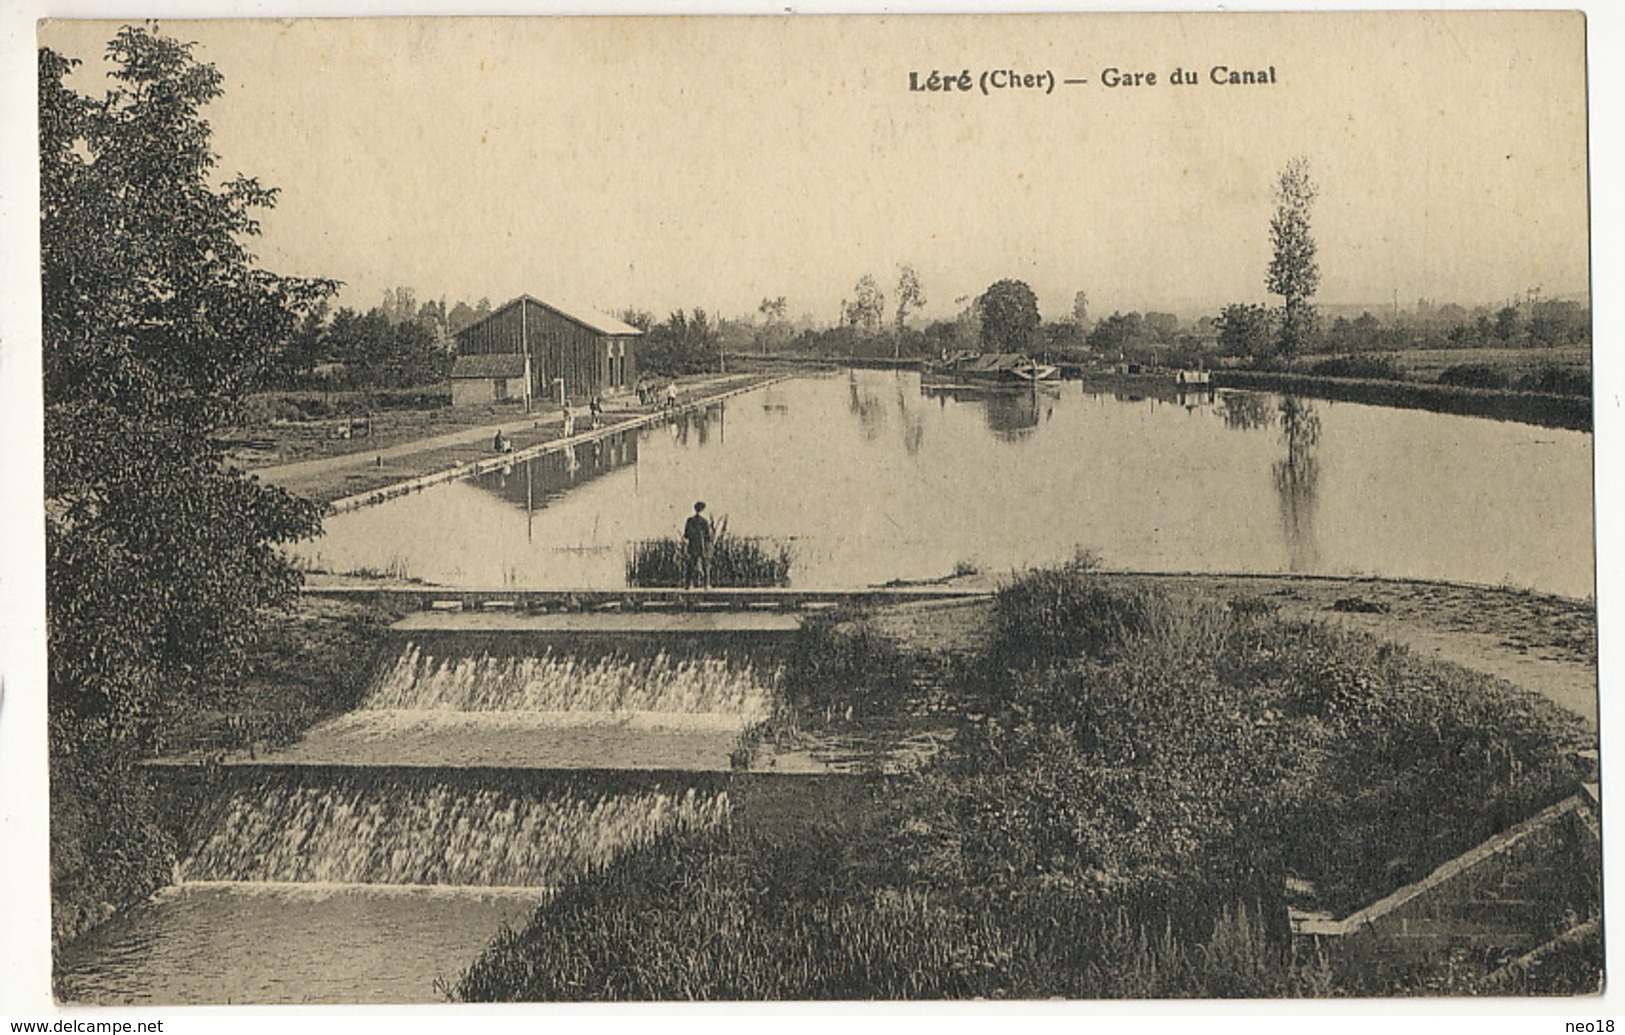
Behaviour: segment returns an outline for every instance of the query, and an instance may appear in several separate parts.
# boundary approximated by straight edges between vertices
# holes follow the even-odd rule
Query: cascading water
[[[436,998],[434,981],[452,982],[502,924],[520,925],[548,892],[662,835],[705,829],[729,815],[725,772],[740,729],[767,716],[781,669],[742,656],[629,650],[619,642],[570,651],[454,637],[406,644],[379,671],[360,708],[311,730],[300,743],[245,764],[197,773],[179,883],[92,933],[59,960],[59,989],[67,1000],[97,1002],[409,1002]]]
[[[726,792],[658,786],[615,791],[577,780],[545,791],[468,786],[434,780],[378,787],[377,782],[341,777],[316,781],[263,780],[234,790],[204,822],[207,831],[180,869],[182,881],[402,884],[551,888],[661,834],[707,827],[727,814]]]
[[[781,677],[777,666],[761,672],[752,663],[719,657],[661,652],[640,659],[620,652],[592,658],[543,648],[538,655],[511,657],[487,655],[435,657],[414,641],[384,670],[362,705],[364,710],[517,712],[583,716],[647,713],[670,717],[712,715],[740,723],[756,722],[768,713],[771,691]]]
[[[498,638],[445,637],[404,641],[395,657],[383,664],[358,708],[313,730],[301,742],[275,754],[278,761],[324,764],[581,769],[727,770],[741,730],[768,717],[783,673],[779,662],[723,650],[707,653],[594,642],[567,649]]]

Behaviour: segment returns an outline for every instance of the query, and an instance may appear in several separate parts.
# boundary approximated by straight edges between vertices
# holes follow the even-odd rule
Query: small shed
[[[523,402],[526,397],[526,355],[514,354],[465,355],[456,357],[450,376],[453,406],[480,405],[496,402]]]
[[[636,343],[642,332],[620,320],[580,307],[569,308],[522,294],[480,321],[455,333],[459,358],[505,355],[528,358],[529,395],[538,398],[551,396],[560,381],[567,396],[578,400],[625,391],[637,382]]]

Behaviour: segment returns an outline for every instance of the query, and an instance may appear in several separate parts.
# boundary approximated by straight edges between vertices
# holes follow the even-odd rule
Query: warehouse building
[[[559,401],[560,396],[576,400],[619,393],[635,385],[637,376],[636,344],[642,333],[628,324],[590,310],[568,309],[524,294],[455,334],[458,358],[452,372],[454,403],[490,402],[510,398]]]

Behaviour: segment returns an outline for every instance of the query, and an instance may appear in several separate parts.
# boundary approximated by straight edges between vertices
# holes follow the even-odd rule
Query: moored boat
[[[1022,354],[1014,353],[979,354],[975,353],[956,353],[940,362],[926,365],[923,369],[923,375],[931,380],[962,383],[1019,385],[1060,380],[1059,367],[1039,363]]]

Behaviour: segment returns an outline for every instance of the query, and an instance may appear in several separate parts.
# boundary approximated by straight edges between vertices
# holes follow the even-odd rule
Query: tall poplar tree
[[[1316,243],[1311,232],[1310,209],[1319,192],[1310,177],[1307,158],[1299,157],[1289,162],[1280,174],[1274,197],[1276,209],[1270,225],[1270,237],[1274,252],[1266,276],[1266,290],[1283,298],[1278,326],[1280,353],[1288,363],[1305,349],[1314,333],[1316,314],[1310,300],[1317,290],[1319,278]]]

